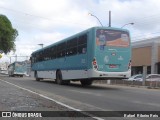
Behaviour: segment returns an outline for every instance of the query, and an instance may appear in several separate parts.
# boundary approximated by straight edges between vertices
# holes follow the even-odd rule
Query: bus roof
[[[75,34],[69,37],[63,39],[54,43],[43,48],[37,50],[32,53],[33,54],[44,50],[53,46],[54,45],[61,43],[69,39],[71,39],[75,37],[76,36],[80,36],[78,35],[83,34],[91,30],[96,29],[106,29],[115,30],[119,30],[129,32],[127,29],[118,28],[112,27],[102,27],[98,26],[96,27],[92,27],[81,32]]]

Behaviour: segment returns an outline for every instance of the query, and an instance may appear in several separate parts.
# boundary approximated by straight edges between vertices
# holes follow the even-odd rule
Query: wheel
[[[56,81],[55,82],[60,85],[69,85],[70,84],[70,80],[63,80],[61,71],[59,69],[56,74]]]
[[[91,85],[93,81],[91,80],[82,80],[80,81],[82,86],[87,86]]]
[[[37,70],[36,72],[35,70],[35,75],[36,81],[40,81],[40,78],[38,78]]]
[[[60,70],[58,70],[56,74],[56,83],[60,85],[62,85],[63,84],[62,75]]]

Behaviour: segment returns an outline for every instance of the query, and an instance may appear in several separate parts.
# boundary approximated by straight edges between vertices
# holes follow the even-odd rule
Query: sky
[[[131,41],[133,42],[154,37],[160,36],[160,0],[84,0],[24,0],[0,0],[0,14],[6,15],[11,22],[13,27],[18,30],[19,35],[16,39],[16,53],[11,52],[6,55],[3,54],[3,56],[0,62],[10,62],[10,57],[12,62],[16,61],[14,55],[21,56],[25,57],[18,57],[17,60],[20,61],[28,59],[32,52],[42,47],[37,44],[43,44],[46,46],[51,44],[82,31],[91,27],[100,26],[100,24],[96,18],[87,14],[90,13],[98,17],[101,22],[104,26],[108,26],[109,20],[109,11],[111,11],[111,26],[119,28],[126,24],[130,23],[134,23],[134,25],[126,25],[124,28],[129,30],[131,35]]]

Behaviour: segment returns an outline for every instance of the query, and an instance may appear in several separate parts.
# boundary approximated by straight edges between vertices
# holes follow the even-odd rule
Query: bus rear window
[[[128,47],[130,43],[129,33],[125,31],[112,30],[98,29],[96,32],[96,44],[99,46],[104,46],[102,47],[107,46],[111,46],[124,47]]]

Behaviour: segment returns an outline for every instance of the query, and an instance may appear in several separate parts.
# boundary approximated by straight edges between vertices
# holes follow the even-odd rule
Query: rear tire
[[[60,70],[58,70],[56,74],[56,83],[60,85],[69,85],[70,84],[70,80],[63,80],[62,74]]]
[[[63,84],[62,75],[60,70],[58,70],[56,74],[56,83],[60,85],[62,85]]]

